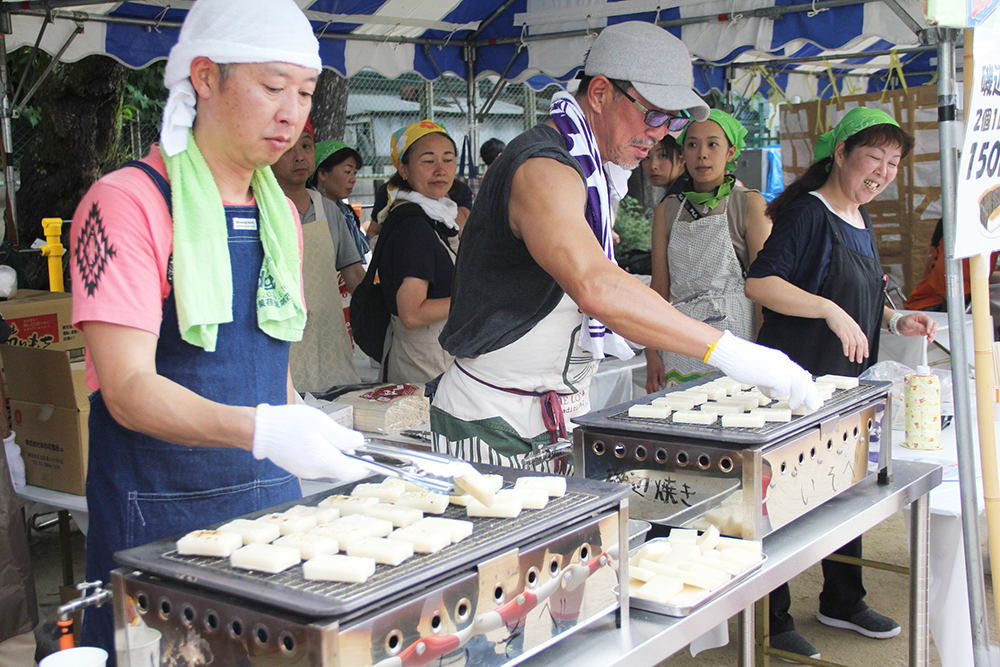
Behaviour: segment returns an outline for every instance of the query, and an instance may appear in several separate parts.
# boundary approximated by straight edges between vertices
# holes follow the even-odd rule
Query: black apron
[[[767,311],[757,342],[784,352],[794,361],[814,375],[835,374],[856,377],[878,360],[879,335],[884,309],[884,297],[887,278],[881,265],[870,217],[863,206],[860,211],[872,241],[873,258],[846,247],[837,219],[824,204],[826,220],[834,239],[829,272],[818,294],[834,302],[856,321],[866,336],[869,346],[869,356],[860,363],[851,361],[844,355],[841,341],[831,330],[824,319],[800,318]]]

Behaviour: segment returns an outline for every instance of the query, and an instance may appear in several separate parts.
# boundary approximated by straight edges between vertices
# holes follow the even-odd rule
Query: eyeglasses
[[[664,111],[648,109],[639,102],[623,88],[613,81],[612,85],[628,99],[637,108],[645,114],[644,122],[649,126],[654,128],[658,128],[666,124],[669,132],[677,132],[681,131],[689,125],[693,120],[688,111],[683,110],[674,115]]]

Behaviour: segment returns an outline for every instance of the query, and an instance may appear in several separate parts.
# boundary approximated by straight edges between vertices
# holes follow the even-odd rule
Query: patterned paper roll
[[[904,377],[905,422],[906,437],[903,446],[911,449],[928,450],[935,450],[944,448],[940,441],[941,429],[940,386],[938,377],[928,372],[908,375]]]

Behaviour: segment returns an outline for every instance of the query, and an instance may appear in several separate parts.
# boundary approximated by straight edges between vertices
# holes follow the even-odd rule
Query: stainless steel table
[[[929,639],[927,627],[929,511],[927,495],[942,479],[941,466],[907,461],[893,461],[893,483],[883,486],[869,483],[853,488],[765,538],[764,545],[767,561],[759,572],[728,593],[683,618],[674,618],[631,609],[631,620],[628,630],[617,629],[613,616],[587,627],[522,663],[527,666],[572,665],[576,667],[651,667],[686,647],[693,639],[734,615],[741,614],[740,663],[754,665],[753,604],[777,586],[790,580],[844,544],[874,527],[912,502],[910,541],[910,666],[926,666],[929,660]]]

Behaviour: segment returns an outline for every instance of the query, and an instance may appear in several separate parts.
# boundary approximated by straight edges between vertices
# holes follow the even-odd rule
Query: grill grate
[[[362,597],[368,597],[390,587],[394,588],[402,579],[412,583],[424,578],[423,572],[429,567],[457,558],[480,547],[498,543],[502,535],[520,529],[533,530],[537,526],[547,526],[553,521],[575,514],[576,510],[592,498],[574,492],[552,499],[543,510],[525,510],[515,519],[468,518],[462,507],[450,506],[443,515],[427,515],[474,521],[475,526],[471,535],[458,543],[449,546],[434,554],[416,554],[398,566],[378,564],[374,574],[363,584],[305,580],[302,575],[301,566],[293,567],[281,573],[271,574],[233,568],[226,559],[180,555],[174,550],[161,555],[167,560],[200,568],[248,583],[267,582],[291,591],[299,591],[336,598],[340,602],[350,605]]]
[[[116,553],[115,558],[119,563],[145,572],[266,604],[314,618],[344,616],[363,609],[369,609],[394,597],[410,595],[431,581],[456,574],[509,549],[543,537],[546,533],[569,526],[584,518],[613,508],[628,495],[628,487],[575,477],[567,477],[567,495],[552,499],[543,510],[525,510],[515,519],[466,517],[464,508],[451,506],[440,516],[472,520],[475,527],[471,536],[434,554],[417,554],[398,566],[378,565],[374,574],[363,584],[309,581],[302,578],[301,565],[275,575],[231,568],[228,559],[183,556],[176,553],[176,536]],[[353,482],[328,491],[244,516],[251,520],[269,512],[282,511],[294,505],[316,505],[328,495],[351,492]],[[524,472],[479,464],[479,470],[502,475],[505,488],[510,488]]]
[[[703,380],[685,384],[629,403],[619,405],[572,419],[575,423],[586,428],[611,429],[625,432],[702,440],[706,439],[731,445],[752,445],[767,444],[801,431],[830,417],[853,410],[865,402],[880,395],[885,396],[892,384],[887,382],[872,382],[864,381],[856,387],[848,389],[838,389],[830,399],[817,411],[809,415],[792,417],[791,422],[767,422],[763,428],[737,427],[722,428],[720,418],[710,425],[688,424],[675,424],[670,421],[648,418],[628,417],[628,407],[638,404],[650,404],[654,398],[685,389],[696,389],[698,385],[711,380],[715,376],[709,376]]]

